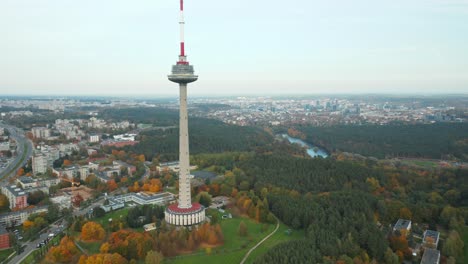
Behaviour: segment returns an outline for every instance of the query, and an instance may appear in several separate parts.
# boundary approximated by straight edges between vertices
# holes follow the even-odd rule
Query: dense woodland
[[[305,126],[297,127],[305,136],[306,141],[310,142],[323,147],[332,152],[339,151],[357,153],[366,156],[371,156],[379,158],[392,157],[417,157],[438,159],[443,158],[456,158],[464,160],[468,160],[468,123],[436,123],[434,124],[392,124],[383,126],[377,125],[343,125],[327,127],[319,127]]]
[[[208,153],[216,153],[230,151],[249,151],[261,146],[267,145],[273,141],[273,137],[259,128],[249,127],[243,127],[225,124],[219,121],[215,120],[200,118],[191,118],[189,125],[189,141],[191,154]],[[156,157],[161,161],[170,161],[178,159],[178,151],[179,131],[177,127],[164,130],[151,130],[142,132],[139,136],[140,144],[132,147],[125,148],[126,150],[144,154],[149,161]]]
[[[225,175],[224,181],[212,183],[211,188],[220,190],[221,194],[226,195],[231,188],[238,190],[237,199],[249,190],[248,194],[254,204],[265,206],[287,225],[305,230],[306,234],[306,241],[282,244],[257,260],[257,263],[292,263],[287,260],[295,259],[299,263],[305,263],[304,259],[314,259],[318,262],[329,262],[354,260],[365,263],[372,259],[376,263],[397,263],[405,258],[411,259],[408,249],[411,243],[400,237],[393,239],[402,243],[389,243],[387,239],[388,227],[394,224],[398,218],[410,219],[417,223],[423,223],[434,230],[439,226],[458,233],[468,219],[468,210],[462,209],[468,202],[468,171],[464,169],[425,169],[372,159],[357,160],[315,159],[296,157],[274,150],[266,152],[209,154],[197,155],[191,161],[201,166]],[[443,253],[461,262],[462,255],[451,256],[443,245]],[[255,217],[255,211],[250,208],[244,208],[250,217]],[[416,229],[421,236],[423,229]],[[379,229],[377,223],[383,225]]]

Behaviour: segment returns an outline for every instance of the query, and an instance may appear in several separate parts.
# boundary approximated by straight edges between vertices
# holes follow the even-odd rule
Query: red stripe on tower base
[[[180,10],[183,11],[184,10],[183,6],[184,8],[183,0],[180,0]]]
[[[184,42],[181,42],[180,45],[181,52],[181,56],[185,56],[185,49]]]

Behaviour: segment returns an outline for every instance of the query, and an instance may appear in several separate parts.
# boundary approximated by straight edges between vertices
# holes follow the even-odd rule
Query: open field
[[[289,234],[286,232],[291,229],[282,223],[280,223],[280,226],[277,232],[268,239],[262,243],[259,247],[254,250],[246,261],[245,264],[250,264],[254,262],[256,258],[266,253],[270,249],[275,246],[281,243],[286,241],[304,238],[304,234],[302,230],[291,230],[291,233]]]
[[[165,260],[165,263],[178,264],[187,263],[191,263],[195,264],[200,263],[207,264],[211,263],[238,264],[242,259],[249,249],[255,245],[274,230],[275,225],[269,224],[262,232],[262,225],[248,218],[236,217],[230,219],[222,219],[220,223],[223,231],[225,242],[222,246],[212,249],[211,254],[207,254],[204,248],[192,254],[180,256]],[[253,259],[267,251],[272,246],[286,240],[298,238],[300,237],[300,233],[296,231],[290,237],[283,232],[288,229],[285,225],[281,225],[278,231],[253,252],[247,261],[247,263],[252,263]],[[240,237],[237,233],[238,228],[241,221],[245,222],[248,228],[249,233],[248,237]]]

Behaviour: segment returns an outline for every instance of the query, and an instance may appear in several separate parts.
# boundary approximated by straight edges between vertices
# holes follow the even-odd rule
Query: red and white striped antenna
[[[180,0],[180,19],[179,23],[180,27],[180,49],[179,62],[178,60],[177,64],[184,64],[186,65],[189,64],[187,60],[186,61],[185,49],[184,30],[185,23],[184,18],[184,1],[182,0]]]

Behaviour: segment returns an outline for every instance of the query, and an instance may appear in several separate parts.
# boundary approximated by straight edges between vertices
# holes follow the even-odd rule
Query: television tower
[[[179,175],[179,197],[178,202],[167,207],[165,214],[165,219],[167,223],[179,226],[186,226],[195,225],[205,220],[205,208],[198,203],[191,203],[191,195],[189,153],[188,119],[187,102],[187,84],[197,80],[198,76],[194,74],[193,66],[188,63],[185,51],[184,28],[185,24],[184,17],[184,1],[180,0],[180,51],[179,60],[172,67],[172,72],[168,77],[169,80],[179,84],[180,96],[180,108],[179,131],[179,166],[180,170]]]

